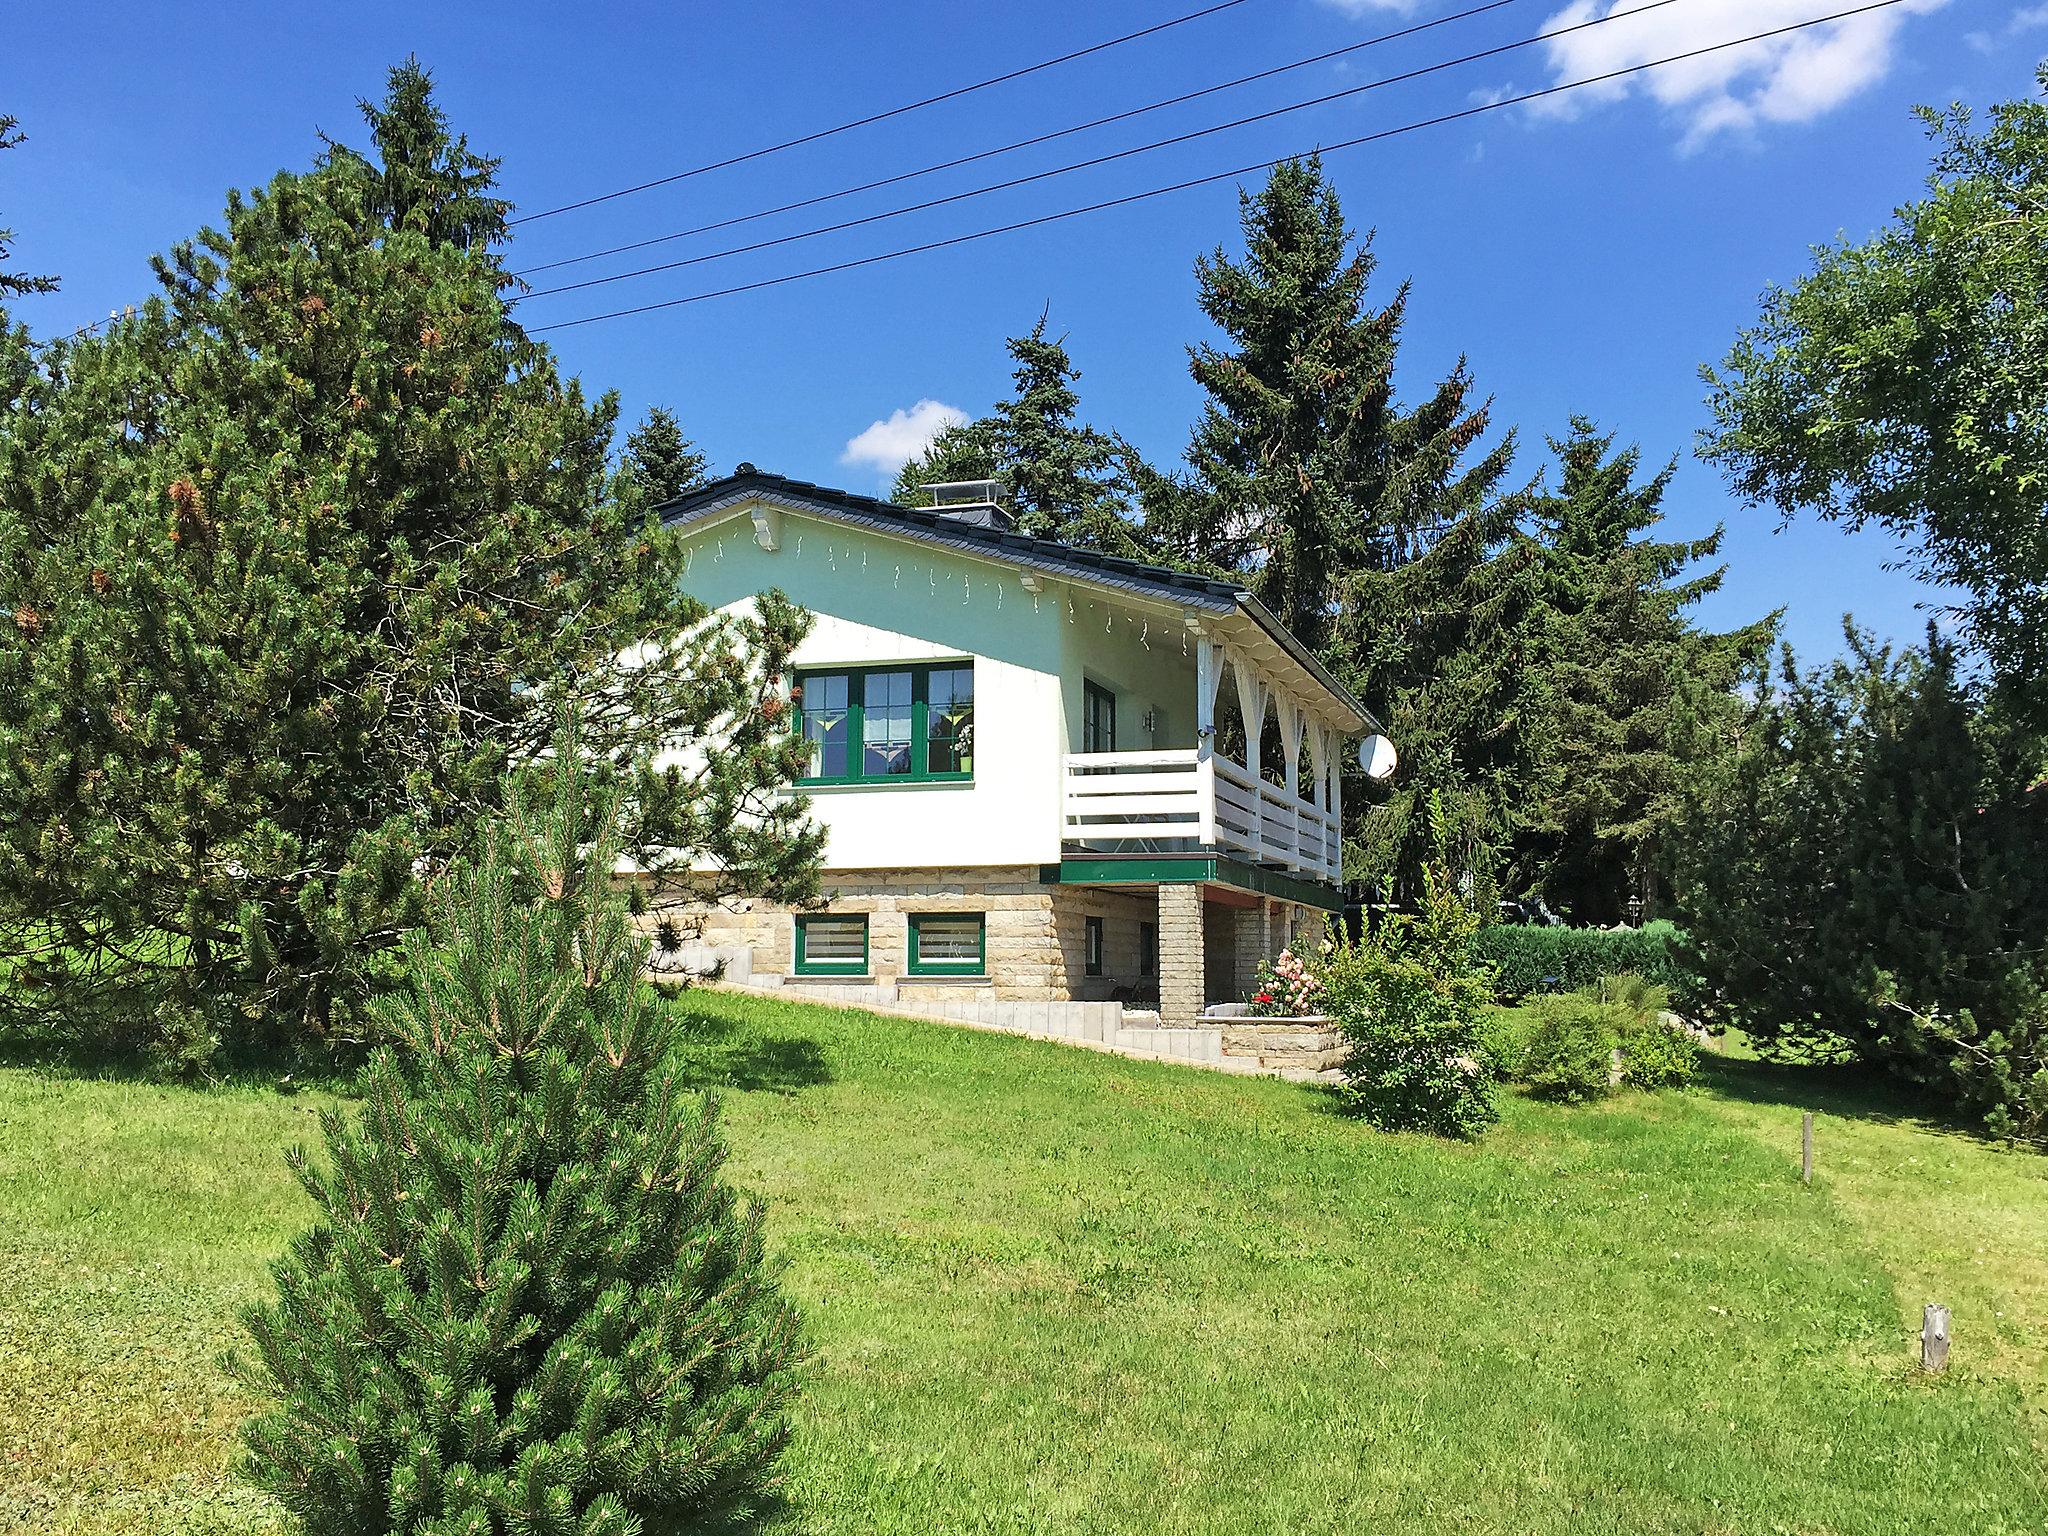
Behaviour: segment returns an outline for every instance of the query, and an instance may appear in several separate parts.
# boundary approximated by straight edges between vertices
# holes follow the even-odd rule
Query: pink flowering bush
[[[1262,964],[1249,1004],[1252,1013],[1263,1016],[1299,1017],[1321,1013],[1323,983],[1290,947],[1273,959]]]

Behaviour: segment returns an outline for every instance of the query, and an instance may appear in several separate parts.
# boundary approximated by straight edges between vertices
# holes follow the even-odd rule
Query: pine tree
[[[903,466],[893,495],[907,505],[921,505],[923,485],[956,480],[995,479],[1005,483],[1017,531],[1073,546],[1133,557],[1143,553],[1133,518],[1135,452],[1120,438],[1077,423],[1079,376],[1063,340],[1046,337],[1048,320],[1043,313],[1032,331],[1005,344],[1015,362],[1013,398],[999,401],[992,416],[943,430],[925,454]]]
[[[1404,283],[1383,307],[1367,303],[1376,263],[1368,241],[1355,242],[1317,159],[1283,162],[1260,192],[1241,196],[1242,259],[1218,251],[1196,262],[1203,310],[1227,343],[1191,349],[1191,374],[1209,396],[1188,453],[1187,478],[1152,477],[1146,493],[1146,534],[1177,563],[1238,577],[1371,707],[1401,746],[1402,768],[1390,789],[1347,783],[1348,865],[1369,885],[1394,877],[1412,892],[1430,850],[1432,800],[1465,873],[1484,872],[1505,840],[1522,764],[1518,727],[1525,657],[1516,635],[1528,601],[1529,552],[1514,535],[1519,500],[1499,493],[1512,456],[1512,434],[1482,449],[1490,415],[1462,362],[1417,407],[1403,409],[1395,394],[1395,368],[1408,291]]]
[[[653,506],[679,496],[706,483],[706,458],[682,432],[674,414],[662,407],[651,407],[640,425],[626,438],[622,469],[646,506]]]
[[[547,745],[552,700],[583,700],[588,744],[633,786],[637,850],[656,866],[711,865],[720,887],[808,894],[821,841],[797,802],[776,797],[800,763],[776,686],[805,620],[772,595],[746,623],[713,622],[680,590],[680,544],[651,518],[627,526],[609,451],[617,402],[593,401],[507,318],[495,168],[448,128],[417,65],[394,70],[385,102],[365,105],[372,154],[329,143],[316,166],[229,201],[226,219],[156,263],[162,293],[103,335],[49,348],[35,369],[9,374],[16,404],[0,425],[0,688],[0,924],[14,927],[4,1007],[38,1009],[44,1027],[95,1029],[194,1063],[223,1043],[363,1039],[367,997],[396,978],[395,943],[423,912],[424,879],[461,850],[496,803],[503,769]],[[715,747],[646,771],[625,768],[681,740]]]
[[[762,1218],[724,1183],[715,1101],[690,1094],[674,1060],[672,1017],[641,982],[645,951],[608,879],[619,849],[616,798],[564,771],[546,792],[515,789],[475,859],[458,862],[438,885],[436,929],[407,940],[411,987],[384,1007],[396,1045],[373,1056],[361,1114],[323,1113],[326,1159],[291,1158],[319,1216],[275,1268],[277,1299],[246,1314],[256,1355],[230,1363],[268,1401],[244,1428],[254,1476],[317,1536],[555,1531],[590,1536],[727,1529],[755,1518],[773,1493],[801,1347],[796,1319],[763,1252]],[[572,738],[556,761],[578,761]]]
[[[59,287],[58,280],[53,276],[15,273],[0,270],[0,298],[16,297],[53,292]],[[0,150],[15,148],[26,137],[19,131],[17,118],[0,113]],[[12,229],[0,228],[0,263],[8,258],[15,233]]]
[[[1535,535],[1543,547],[1541,600],[1536,613],[1547,699],[1542,770],[1527,800],[1530,821],[1517,839],[1517,860],[1530,886],[1579,921],[1608,923],[1655,914],[1660,841],[1678,814],[1687,753],[1712,737],[1711,720],[1732,708],[1731,689],[1770,644],[1776,616],[1722,635],[1695,628],[1687,613],[1722,584],[1725,566],[1684,574],[1720,553],[1722,529],[1694,541],[1651,538],[1676,461],[1639,483],[1640,451],[1620,450],[1585,417],[1574,417],[1567,437],[1549,440],[1561,469],[1559,487],[1531,504]]]

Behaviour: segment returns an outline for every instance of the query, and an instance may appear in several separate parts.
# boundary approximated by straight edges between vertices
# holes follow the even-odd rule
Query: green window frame
[[[867,914],[844,913],[798,914],[795,920],[794,953],[794,972],[799,975],[863,975],[869,970],[870,926]],[[843,929],[857,924],[860,951],[857,957],[850,955],[844,934],[827,938],[828,930],[836,927]],[[824,953],[818,953],[823,940]]]
[[[1140,976],[1151,977],[1156,974],[1158,957],[1157,924],[1151,921],[1140,921]]]
[[[974,686],[972,658],[937,663],[807,668],[796,674],[797,707],[792,713],[795,732],[814,741],[812,760],[798,785],[967,782],[973,779]]]
[[[1116,752],[1116,696],[1113,691],[1091,680],[1083,678],[1083,753]]]
[[[1088,977],[1101,977],[1104,973],[1105,943],[1104,918],[1092,915],[1085,918],[1084,974]]]
[[[986,914],[979,912],[912,913],[909,918],[907,972],[914,976],[982,976],[986,974]]]

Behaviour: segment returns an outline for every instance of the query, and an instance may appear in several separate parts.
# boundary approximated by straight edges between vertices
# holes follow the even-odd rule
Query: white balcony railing
[[[1070,754],[1065,760],[1063,838],[1069,843],[1134,851],[1186,851],[1207,846],[1299,874],[1336,883],[1340,878],[1341,836],[1335,819],[1322,808],[1250,774],[1241,766],[1214,754],[1204,763],[1194,750]]]

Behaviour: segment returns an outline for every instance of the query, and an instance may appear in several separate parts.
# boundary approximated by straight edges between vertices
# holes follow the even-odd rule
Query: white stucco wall
[[[1171,616],[1151,616],[1079,591],[1068,591],[1061,599],[1061,675],[1064,686],[1064,723],[1070,750],[1079,751],[1083,742],[1084,680],[1112,691],[1117,701],[1117,748],[1123,751],[1190,749],[1196,746],[1196,661],[1193,636]],[[1148,710],[1154,714],[1155,727],[1149,734],[1142,725]]]
[[[1015,571],[792,512],[783,513],[779,550],[762,550],[745,515],[698,533],[684,586],[708,607],[729,612],[749,609],[757,593],[775,587],[812,613],[815,624],[794,658],[802,668],[973,657],[975,669],[975,762],[972,782],[808,787],[814,816],[829,832],[825,863],[831,869],[924,868],[1047,863],[1060,857],[1061,765],[1065,735],[1061,680],[1066,658],[1064,602],[1049,592],[1034,602]]]

